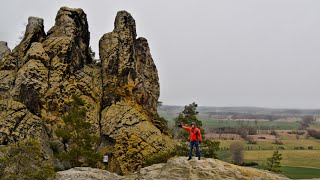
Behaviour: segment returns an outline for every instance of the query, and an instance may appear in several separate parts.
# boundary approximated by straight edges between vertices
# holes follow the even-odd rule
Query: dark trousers
[[[190,147],[189,158],[193,157],[192,156],[193,147],[196,146],[197,154],[198,158],[200,158],[200,153],[199,142],[197,141],[190,141]]]

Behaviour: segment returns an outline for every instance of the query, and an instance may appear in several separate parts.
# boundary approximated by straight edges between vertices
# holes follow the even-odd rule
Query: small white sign
[[[106,163],[108,162],[108,156],[103,156],[103,162]]]

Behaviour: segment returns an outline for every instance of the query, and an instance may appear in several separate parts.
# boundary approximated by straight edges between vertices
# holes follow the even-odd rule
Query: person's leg
[[[192,154],[194,143],[193,141],[190,141],[190,146],[189,159],[188,159],[189,161],[192,157]]]
[[[201,156],[200,149],[199,145],[200,147],[199,142],[196,142],[195,144],[197,152],[198,160],[200,160],[200,154]]]

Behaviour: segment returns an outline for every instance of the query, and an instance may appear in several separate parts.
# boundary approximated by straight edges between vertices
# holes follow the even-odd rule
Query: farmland
[[[280,149],[282,155],[281,166],[281,174],[285,175],[290,178],[296,179],[301,178],[320,178],[320,140],[309,136],[306,130],[300,130],[302,123],[302,118],[307,115],[315,117],[316,121],[312,122],[309,127],[313,129],[320,130],[319,110],[287,110],[252,108],[216,108],[214,109],[206,108],[199,108],[199,112],[198,119],[202,121],[202,127],[205,131],[206,138],[220,142],[220,149],[218,153],[218,158],[231,163],[231,154],[228,149],[233,142],[240,142],[244,147],[244,162],[255,162],[259,164],[256,168],[264,168],[266,163],[267,158],[271,157],[274,150]],[[168,120],[169,127],[174,127],[174,119],[184,107],[174,107],[172,108],[166,107],[159,110],[159,114]],[[250,143],[240,135],[235,133],[229,133],[225,132],[221,133],[221,130],[229,129],[230,130],[242,128],[240,127],[251,127],[255,128],[255,134],[249,136],[255,143]],[[254,119],[254,117],[265,117],[268,119]],[[237,119],[234,117],[247,117],[247,119]],[[300,134],[292,133],[298,130]]]

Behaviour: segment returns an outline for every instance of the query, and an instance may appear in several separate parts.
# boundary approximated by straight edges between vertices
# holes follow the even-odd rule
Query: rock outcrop
[[[0,146],[16,142],[24,138],[30,137],[40,139],[44,147],[47,156],[52,158],[52,152],[48,145],[48,141],[58,141],[54,131],[65,124],[61,117],[66,114],[71,101],[72,93],[83,99],[86,112],[86,121],[90,122],[97,135],[101,137],[101,143],[99,150],[110,157],[109,170],[123,175],[140,169],[146,157],[170,149],[173,145],[173,141],[158,123],[157,118],[157,105],[159,94],[159,81],[156,67],[153,61],[146,38],[137,38],[135,21],[129,13],[121,11],[117,14],[113,32],[105,34],[100,41],[100,54],[101,64],[94,62],[90,53],[90,35],[86,15],[82,9],[75,9],[63,7],[58,11],[55,24],[46,34],[44,30],[43,19],[35,17],[30,17],[22,40],[11,52],[5,42],[0,42]]]
[[[247,167],[242,167],[234,165],[215,159],[204,159],[199,161],[194,159],[195,160],[188,161],[186,157],[177,157],[169,159],[167,163],[157,164],[147,167],[143,168],[134,174],[130,174],[126,176],[121,176],[108,172],[108,171],[91,168],[76,168],[70,169],[66,171],[62,171],[58,172],[56,180],[70,180],[75,179],[98,180],[168,180],[168,179],[173,180],[200,180],[204,179],[208,180],[210,179],[214,180],[229,179],[229,180],[236,179],[246,179],[250,180],[254,179],[273,180],[284,180],[289,179],[283,176],[266,171],[256,169]]]
[[[24,36],[21,42],[14,48],[12,52],[12,56],[16,58],[19,67],[23,65],[24,63],[24,57],[31,46],[33,42],[40,42],[44,39],[45,35],[44,27],[42,18],[33,17],[29,17],[28,19],[28,23],[26,28]]]
[[[41,119],[29,111],[28,110],[25,105],[19,102],[10,100],[2,100],[0,103],[0,115],[1,119],[0,124],[0,143],[5,145],[9,143],[9,141],[18,141],[28,137],[39,139],[48,139],[47,136],[44,125]]]
[[[103,94],[103,109],[101,115],[101,130],[102,136],[108,137],[116,148],[115,153],[117,166],[113,167],[120,167],[115,171],[120,171],[126,174],[140,168],[146,156],[148,156],[158,152],[167,150],[174,147],[168,136],[162,135],[162,133],[153,123],[153,118],[157,113],[157,103],[159,95],[159,83],[157,70],[151,56],[147,41],[145,38],[136,38],[136,28],[135,21],[129,13],[124,11],[119,11],[116,17],[114,31],[103,35],[100,41],[100,54],[102,66]]]
[[[7,44],[8,43],[4,41],[0,41],[0,59],[8,53],[10,53],[11,50],[10,49]]]

